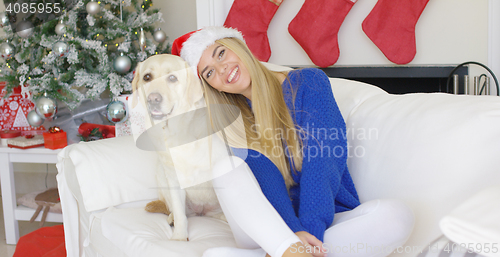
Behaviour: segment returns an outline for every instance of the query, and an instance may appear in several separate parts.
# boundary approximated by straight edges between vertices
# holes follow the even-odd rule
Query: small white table
[[[3,210],[5,227],[6,239],[6,244],[17,244],[19,237],[19,230],[18,221],[29,221],[36,210],[22,206],[17,206],[16,194],[14,176],[13,163],[57,163],[57,155],[61,149],[53,150],[42,147],[22,150],[22,149],[11,148],[4,146],[0,146],[0,178],[2,194]],[[46,218],[46,222],[62,222],[62,214],[54,213],[49,212]],[[36,220],[39,221],[42,215],[39,215]]]

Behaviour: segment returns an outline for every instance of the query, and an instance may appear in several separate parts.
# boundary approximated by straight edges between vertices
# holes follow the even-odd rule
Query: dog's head
[[[155,120],[163,120],[167,118],[193,110],[204,104],[203,92],[200,80],[194,73],[187,63],[181,58],[175,55],[163,54],[161,55],[155,55],[138,64],[135,71],[135,75],[132,84],[134,95],[133,106],[136,106],[138,101],[149,109],[151,117]]]

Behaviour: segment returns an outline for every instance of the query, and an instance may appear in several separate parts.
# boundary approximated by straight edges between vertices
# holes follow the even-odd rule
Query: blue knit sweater
[[[329,80],[323,71],[312,68],[291,71],[282,86],[285,100],[296,126],[302,128],[306,133],[302,138],[304,143],[302,170],[298,171],[292,170],[292,176],[296,184],[288,192],[283,178],[278,168],[267,157],[250,149],[245,160],[254,174],[264,194],[293,232],[306,231],[323,241],[324,232],[333,222],[334,213],[351,210],[360,204],[355,188],[346,164],[347,155],[346,126],[334,98]]]

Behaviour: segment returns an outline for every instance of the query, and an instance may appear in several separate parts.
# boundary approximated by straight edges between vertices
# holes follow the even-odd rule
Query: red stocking
[[[415,26],[421,14],[429,0],[378,0],[377,4],[363,22],[362,27],[365,33],[371,40],[383,53],[391,62],[398,64],[406,64],[413,60],[416,53],[415,32]]]
[[[339,51],[337,35],[340,27],[349,11],[357,0],[305,0],[305,2],[296,16],[289,25],[288,29],[293,38],[298,42],[311,59],[313,63],[321,67],[327,67],[333,65],[338,59],[340,51]]]
[[[237,29],[242,32],[247,45],[254,55],[261,61],[268,61],[271,55],[271,51],[268,40],[267,33],[268,27],[270,22],[282,1],[283,0],[235,0],[231,8],[224,24],[224,26]]]

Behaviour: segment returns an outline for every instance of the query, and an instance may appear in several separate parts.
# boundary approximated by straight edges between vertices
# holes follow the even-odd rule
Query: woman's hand
[[[299,231],[295,233],[303,243],[306,248],[307,252],[311,253],[314,257],[326,257],[326,251],[323,247],[323,243],[313,235],[305,231]]]

